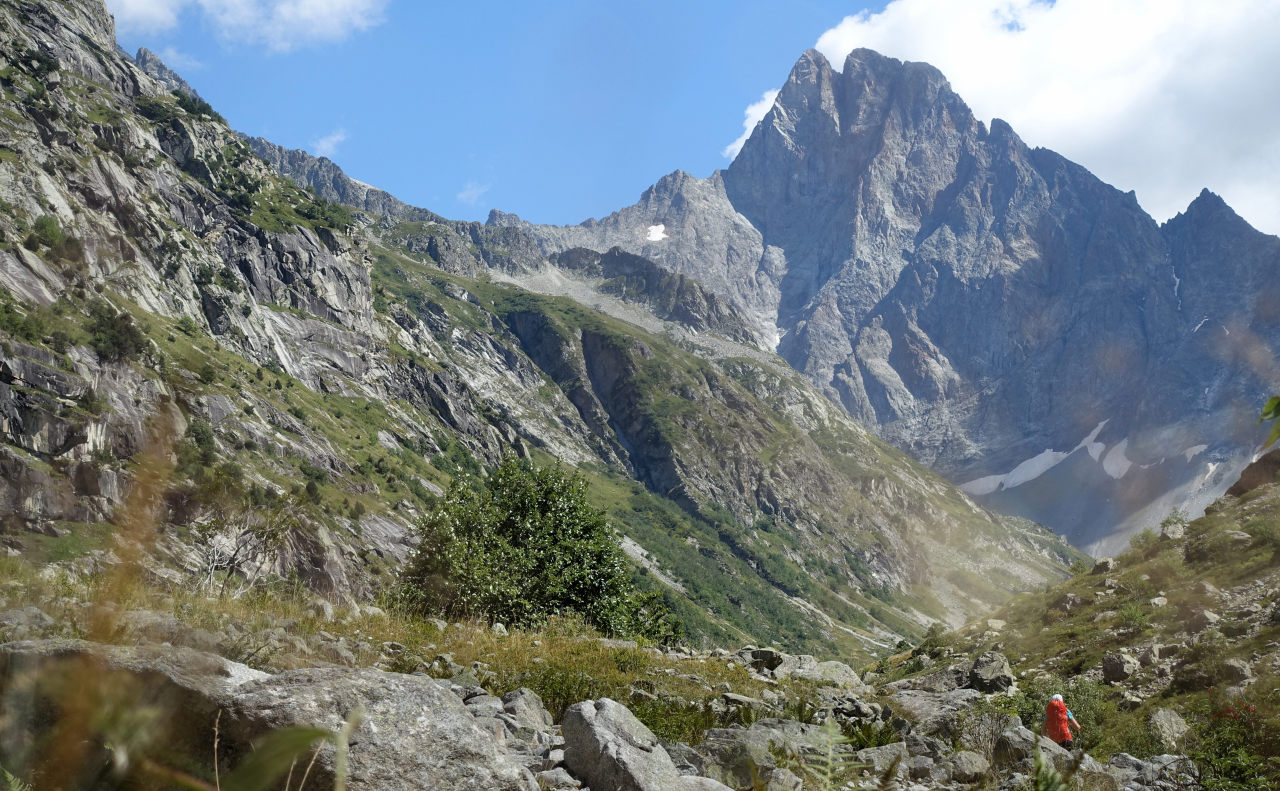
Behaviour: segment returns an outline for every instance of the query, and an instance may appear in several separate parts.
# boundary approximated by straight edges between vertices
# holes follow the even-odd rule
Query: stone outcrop
[[[982,654],[975,659],[969,673],[969,686],[982,692],[998,692],[1007,690],[1016,682],[1007,658],[999,652],[991,651]]]
[[[606,788],[624,791],[726,791],[724,786],[704,778],[692,779],[680,775],[670,757],[653,733],[622,705],[607,698],[574,704],[566,710],[562,725],[565,747],[566,767],[593,788]]]

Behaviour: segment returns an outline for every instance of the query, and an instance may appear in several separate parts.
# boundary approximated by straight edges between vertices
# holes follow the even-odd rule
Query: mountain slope
[[[240,528],[270,517],[286,527],[281,545],[254,555],[278,576],[296,575],[331,598],[363,598],[383,588],[413,542],[409,527],[455,475],[481,472],[511,454],[576,465],[589,477],[593,498],[623,532],[641,585],[662,591],[704,641],[772,642],[809,650],[867,655],[940,619],[954,624],[1015,592],[1057,578],[1076,555],[1037,525],[995,515],[861,428],[776,358],[750,345],[749,322],[697,283],[622,253],[565,253],[551,266],[522,229],[450,222],[416,210],[392,217],[330,203],[279,176],[197,96],[170,92],[116,50],[110,18],[99,1],[0,4],[4,52],[19,53],[3,71],[3,114],[0,118],[0,269],[5,290],[0,308],[4,541],[11,550],[85,569],[113,561],[130,541],[150,550],[155,573],[182,582],[217,569]],[[521,280],[593,295],[608,312],[518,287]]]
[[[1268,351],[1280,335],[1279,290],[1269,272],[1280,260],[1280,240],[1256,232],[1207,191],[1182,215],[1159,227],[1134,200],[1051,151],[1028,148],[1005,122],[980,123],[935,68],[855,49],[838,72],[814,50],[798,61],[773,106],[728,169],[701,180],[679,172],[663,178],[630,207],[575,227],[532,226],[511,215],[494,214],[490,224],[524,229],[547,250],[620,247],[695,279],[739,307],[785,359],[855,418],[995,507],[1052,525],[1083,547],[1116,547],[1143,524],[1154,524],[1173,506],[1195,511],[1220,494],[1254,453],[1245,425],[1275,371]]]

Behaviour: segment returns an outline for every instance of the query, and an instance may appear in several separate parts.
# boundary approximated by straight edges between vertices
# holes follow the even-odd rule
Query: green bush
[[[1117,610],[1117,622],[1124,627],[1137,630],[1147,630],[1150,626],[1150,618],[1149,607],[1139,602],[1133,601],[1124,604]]]
[[[1267,692],[1275,689],[1274,679],[1261,679],[1239,697],[1227,698],[1212,692],[1198,701],[1192,713],[1192,730],[1188,738],[1188,753],[1195,761],[1201,772],[1200,781],[1205,791],[1235,791],[1280,786],[1280,702]]]
[[[162,123],[167,122],[177,117],[176,108],[166,100],[151,97],[139,96],[135,102],[135,110],[145,118],[156,123]]]
[[[90,345],[102,360],[113,362],[120,362],[137,358],[148,347],[148,341],[143,329],[139,327],[127,313],[116,311],[110,304],[99,300],[90,304],[88,309],[90,320],[87,329]]]
[[[32,232],[38,242],[44,246],[55,247],[63,243],[66,238],[66,233],[61,227],[56,218],[51,215],[42,215],[34,221]]]
[[[452,618],[481,618],[521,628],[537,627],[556,614],[575,613],[606,634],[649,634],[654,623],[665,624],[658,599],[636,595],[624,555],[602,513],[587,504],[585,480],[559,466],[538,468],[527,461],[508,459],[484,482],[459,476],[434,510],[417,525],[421,541],[402,578],[401,599],[413,609]]]
[[[173,91],[178,106],[188,113],[198,117],[206,117],[225,124],[225,119],[215,111],[207,101],[180,91]]]
[[[1098,746],[1107,734],[1107,727],[1117,719],[1118,710],[1105,685],[1078,677],[1066,681],[1050,676],[1022,682],[1013,702],[1015,713],[1022,719],[1023,725],[1038,734],[1045,717],[1046,707],[1053,694],[1062,694],[1069,709],[1082,728],[1076,745],[1088,752]]]

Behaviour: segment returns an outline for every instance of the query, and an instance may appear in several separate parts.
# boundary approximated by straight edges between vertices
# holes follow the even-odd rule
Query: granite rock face
[[[1159,226],[1130,194],[1122,193],[1051,151],[1029,148],[1003,120],[981,123],[935,68],[855,49],[838,72],[820,53],[808,51],[796,65],[773,106],[728,169],[701,180],[678,171],[660,180],[634,205],[574,227],[531,226],[510,215],[493,215],[489,223],[526,228],[550,252],[576,247],[625,249],[698,281],[738,306],[786,359],[865,425],[961,484],[979,500],[1064,530],[1076,543],[1106,552],[1139,527],[1154,524],[1175,506],[1194,513],[1222,492],[1247,462],[1259,438],[1249,425],[1268,389],[1266,373],[1247,361],[1280,337],[1280,291],[1268,274],[1280,259],[1280,240],[1254,231],[1215,195],[1205,190],[1182,214]]]
[[[139,68],[170,90],[180,92],[194,98],[201,98],[199,95],[182,76],[168,66],[157,54],[143,47],[138,50],[133,59]]]

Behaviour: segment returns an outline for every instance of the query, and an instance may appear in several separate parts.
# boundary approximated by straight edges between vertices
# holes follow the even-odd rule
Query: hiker
[[[1045,719],[1040,732],[1068,751],[1074,750],[1074,738],[1071,729],[1074,725],[1077,737],[1081,729],[1080,725],[1066,705],[1061,694],[1054,694],[1047,706]]]

